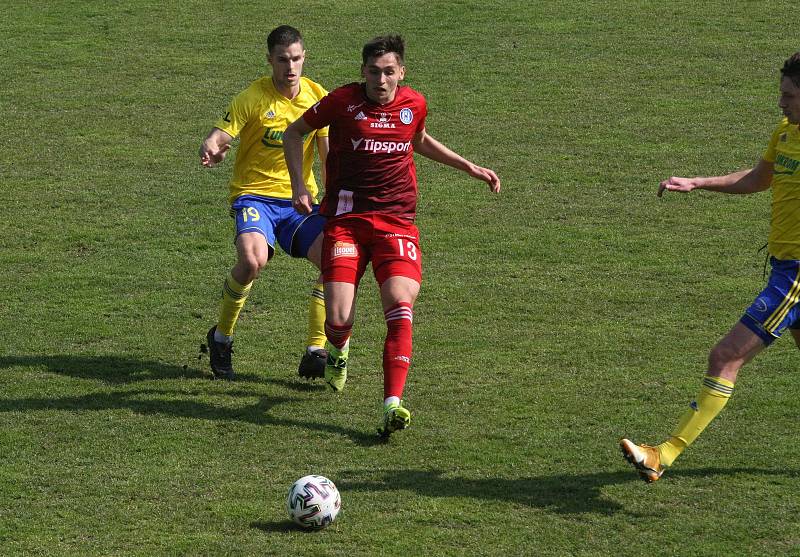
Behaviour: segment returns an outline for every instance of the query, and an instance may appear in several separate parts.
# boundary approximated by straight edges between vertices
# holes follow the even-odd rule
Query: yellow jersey
[[[290,179],[284,157],[282,139],[287,126],[302,116],[305,111],[324,97],[328,93],[322,86],[307,78],[301,77],[299,94],[292,99],[288,99],[276,90],[271,77],[267,76],[255,81],[232,100],[225,115],[214,126],[234,137],[240,136],[230,187],[230,203],[243,194],[284,199],[292,198]],[[318,189],[312,169],[316,136],[327,137],[328,128],[314,130],[303,138],[303,173],[306,186],[311,194],[316,198]]]
[[[785,260],[800,260],[800,131],[797,124],[790,124],[785,117],[772,134],[770,142],[762,158],[773,165],[771,223],[768,241],[769,253],[778,259]]]

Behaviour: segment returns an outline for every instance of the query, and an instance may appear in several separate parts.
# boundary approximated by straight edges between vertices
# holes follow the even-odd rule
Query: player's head
[[[299,30],[285,24],[274,29],[267,37],[268,61],[272,68],[272,80],[278,90],[285,94],[288,90],[294,90],[299,84],[304,62],[305,52],[303,40]]]
[[[364,45],[362,52],[362,62],[361,73],[365,81],[367,96],[372,100],[381,104],[386,104],[394,99],[399,82],[403,79],[405,70],[404,61],[405,43],[400,35],[387,35],[374,38]]]
[[[267,38],[267,43],[268,53],[272,54],[276,46],[282,46],[287,47],[295,43],[299,43],[302,48],[304,48],[303,40],[300,31],[293,27],[288,25],[281,25],[271,31]]]
[[[785,61],[781,70],[781,76],[779,106],[791,124],[800,124],[800,52],[797,52]]]

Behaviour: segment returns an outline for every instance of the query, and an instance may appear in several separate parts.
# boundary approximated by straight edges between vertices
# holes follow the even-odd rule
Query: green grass
[[[665,436],[698,388],[708,350],[735,321],[763,284],[761,247],[768,231],[769,194],[730,197],[702,193],[656,199],[657,181],[671,175],[726,173],[757,162],[777,120],[777,69],[797,45],[793,2],[579,2],[475,1],[360,3],[311,1],[289,5],[259,2],[9,2],[0,21],[0,115],[6,127],[0,145],[4,201],[0,231],[0,555],[482,555],[797,554],[800,550],[798,505],[796,347],[782,339],[745,369],[730,405],[657,485],[644,486],[619,457],[615,442],[622,434],[653,443]],[[425,280],[415,312],[415,359],[405,394],[414,425],[384,446],[375,442],[381,392],[380,356],[384,327],[373,278],[361,287],[348,387],[340,397],[296,379],[312,268],[279,254],[254,288],[237,331],[237,383],[212,382],[196,351],[215,315],[220,283],[234,259],[226,200],[231,161],[211,172],[198,167],[197,146],[233,95],[265,71],[263,42],[269,29],[284,22],[301,28],[308,46],[307,75],[330,87],[357,79],[361,45],[375,34],[396,30],[408,38],[407,82],[427,95],[430,133],[464,155],[499,172],[504,191],[496,197],[462,173],[419,159],[420,211]],[[289,485],[307,472],[330,476],[342,491],[343,513],[328,530],[310,535],[291,528],[282,506]]]

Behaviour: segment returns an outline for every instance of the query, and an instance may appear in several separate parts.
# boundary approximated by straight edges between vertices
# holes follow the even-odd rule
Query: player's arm
[[[666,191],[673,191],[687,193],[696,189],[702,189],[732,194],[748,194],[763,191],[770,187],[773,175],[773,163],[761,159],[754,168],[740,171],[721,176],[685,178],[681,177],[672,177],[660,183],[658,193],[659,198]]]
[[[309,214],[312,210],[313,199],[305,184],[303,177],[303,136],[314,129],[306,123],[303,117],[299,119],[289,125],[284,133],[283,140],[284,155],[291,182],[293,205],[296,211],[301,214]]]
[[[412,143],[415,152],[430,159],[463,171],[475,178],[486,182],[492,192],[496,193],[500,191],[500,182],[499,178],[493,170],[478,166],[457,154],[433,138],[423,129],[414,136]]]
[[[205,167],[212,167],[221,162],[225,157],[230,147],[233,137],[227,133],[217,128],[213,128],[205,139],[199,148],[200,164]]]
[[[327,155],[329,151],[329,141],[328,136],[322,137],[321,138],[318,134],[316,138],[316,143],[318,155],[321,165],[321,176],[322,184],[325,185],[326,173],[326,168],[325,166]]]

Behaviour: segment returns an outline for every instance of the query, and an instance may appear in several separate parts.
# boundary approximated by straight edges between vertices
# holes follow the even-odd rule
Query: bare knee
[[[245,254],[240,257],[235,266],[233,271],[234,277],[239,282],[243,284],[249,283],[258,278],[262,269],[266,266],[267,260],[260,258],[255,254]]]

